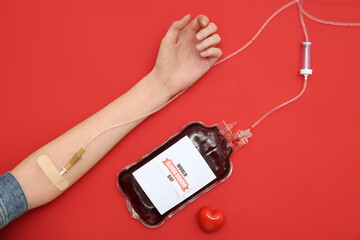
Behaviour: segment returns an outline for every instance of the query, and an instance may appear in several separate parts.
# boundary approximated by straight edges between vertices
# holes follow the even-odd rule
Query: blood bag
[[[239,147],[247,143],[248,139],[251,135],[250,131],[240,131],[233,133],[231,130],[233,124],[228,125],[223,122],[223,127],[219,129],[217,125],[213,126],[206,126],[199,122],[193,122],[184,127],[182,131],[173,136],[163,144],[136,163],[128,166],[119,173],[118,178],[118,185],[120,190],[126,198],[127,206],[132,216],[142,222],[145,226],[153,228],[159,226],[166,220],[202,194],[206,192],[229,177],[232,171],[232,165],[230,158],[233,152]]]

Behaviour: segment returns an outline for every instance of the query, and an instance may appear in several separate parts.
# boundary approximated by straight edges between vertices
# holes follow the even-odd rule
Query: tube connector
[[[84,148],[81,148],[72,158],[63,168],[60,174],[62,175],[66,172],[68,172],[71,167],[80,159],[82,155],[85,150]]]
[[[238,130],[234,132],[230,130],[236,125],[236,122],[230,124],[226,124],[224,120],[219,126],[220,134],[224,136],[230,147],[232,147],[234,151],[248,143],[248,137],[249,139],[252,135],[250,131],[250,129],[244,130]]]

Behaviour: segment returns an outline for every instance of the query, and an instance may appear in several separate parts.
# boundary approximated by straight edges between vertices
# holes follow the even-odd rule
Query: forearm
[[[45,204],[60,195],[61,193],[50,181],[37,164],[37,158],[41,155],[47,155],[51,160],[57,169],[61,170],[77,151],[87,143],[95,134],[104,129],[120,122],[131,120],[150,112],[164,104],[171,96],[168,90],[164,84],[156,78],[151,72],[126,93],[114,101],[98,112],[57,138],[30,155],[15,168],[11,171],[19,181],[23,188],[28,200],[30,209]],[[86,149],[82,157],[71,169],[64,177],[69,181],[70,185],[74,183],[90,169],[128,133],[144,119],[136,121],[105,132],[98,136]]]

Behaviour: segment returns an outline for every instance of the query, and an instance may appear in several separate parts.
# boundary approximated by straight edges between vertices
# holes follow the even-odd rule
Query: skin
[[[41,155],[48,155],[56,168],[60,171],[78,150],[86,144],[92,136],[103,129],[121,122],[128,121],[157,109],[177,93],[189,87],[193,84],[212,67],[222,54],[221,50],[215,46],[220,42],[220,37],[216,32],[217,28],[215,24],[209,21],[208,17],[200,15],[191,21],[190,14],[173,23],[162,40],[154,69],[127,92],[99,111],[54,140],[37,150],[25,159],[11,171],[21,184],[29,204],[29,210],[50,202],[62,193],[53,185],[37,164],[36,160]],[[69,182],[71,187],[74,183],[89,170],[129,132],[145,119],[141,119],[106,132],[100,135],[89,145],[79,161],[64,176]]]

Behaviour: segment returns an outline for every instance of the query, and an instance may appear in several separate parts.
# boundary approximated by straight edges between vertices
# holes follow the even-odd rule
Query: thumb
[[[177,21],[173,22],[169,29],[164,38],[165,40],[171,42],[171,43],[175,43],[178,37],[181,30],[189,23],[190,19],[190,14],[187,14],[186,16],[181,19]]]

